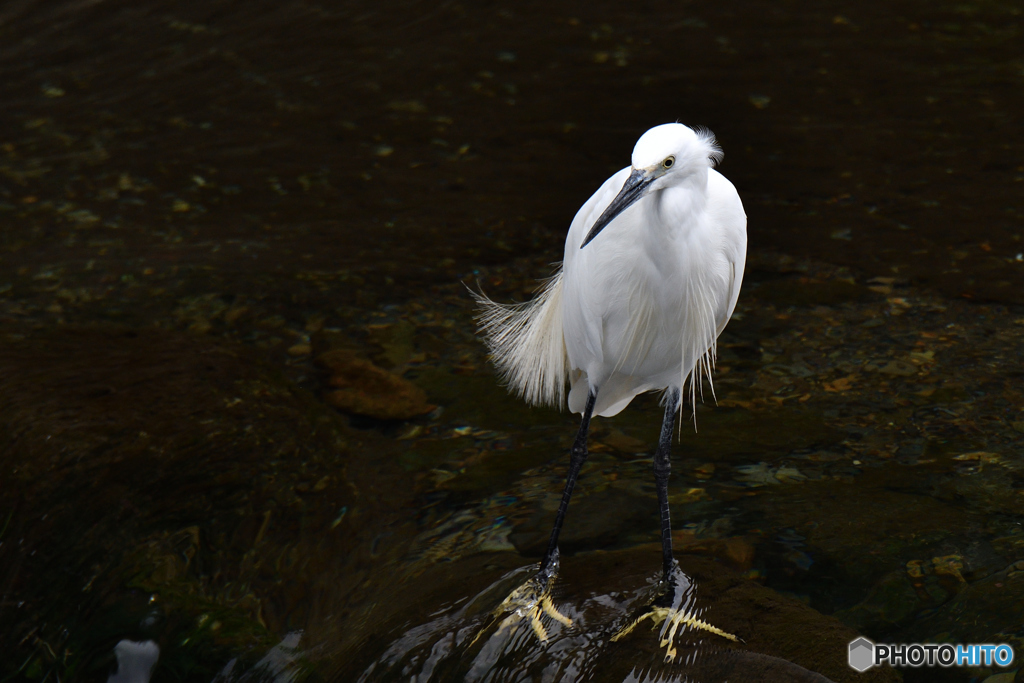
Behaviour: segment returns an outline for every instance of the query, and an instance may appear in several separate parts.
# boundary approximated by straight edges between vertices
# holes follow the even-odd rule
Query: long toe
[[[572,621],[557,609],[551,599],[550,593],[554,575],[547,572],[540,572],[512,592],[495,610],[495,616],[509,615],[503,623],[510,626],[520,620],[528,620],[531,627],[541,642],[548,640],[547,632],[542,619],[544,615],[566,627],[572,627]]]
[[[626,636],[645,620],[651,620],[652,629],[659,624],[663,624],[659,634],[660,640],[659,645],[666,650],[665,663],[673,662],[677,654],[676,640],[686,632],[692,630],[703,631],[737,643],[742,642],[737,636],[714,626],[698,618],[693,614],[685,611],[651,605],[637,617],[611,637],[612,642],[618,641]]]
[[[551,622],[556,622],[567,628],[574,626],[572,620],[560,612],[551,599],[551,590],[558,568],[550,568],[542,570],[511,592],[494,611],[491,615],[496,619],[501,619],[496,634],[501,634],[516,627],[522,622],[526,622],[540,641],[545,643],[548,639],[548,628]],[[474,640],[478,639],[487,629],[489,625],[482,628]],[[548,626],[544,624],[547,616]]]
[[[677,567],[672,574],[661,582],[660,593],[644,605],[630,622],[611,637],[612,642],[621,640],[643,622],[649,621],[652,629],[662,624],[659,634],[660,646],[666,649],[665,662],[673,662],[677,655],[677,639],[682,637],[684,633],[703,632],[737,643],[742,642],[738,637],[701,619],[694,604],[692,585],[686,576]]]

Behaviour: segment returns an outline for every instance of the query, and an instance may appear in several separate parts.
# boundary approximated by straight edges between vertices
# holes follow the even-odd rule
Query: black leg
[[[540,566],[540,573],[546,572],[553,560],[557,561],[558,552],[557,545],[560,532],[578,474],[587,457],[587,440],[590,422],[596,399],[596,391],[589,395],[582,417],[581,424],[576,438],[571,450],[569,470],[562,497],[551,534],[548,548]]]
[[[654,472],[661,516],[661,528],[663,559],[663,574],[665,581],[670,579],[674,566],[674,560],[672,550],[671,525],[668,497],[668,482],[671,469],[671,444],[676,416],[679,407],[680,395],[679,390],[674,390],[668,395],[658,447],[654,459]]]
[[[668,483],[671,467],[670,457],[671,444],[677,412],[681,398],[679,389],[667,394],[665,413],[658,446],[654,459],[654,472],[661,516],[662,549],[663,557],[663,578],[658,588],[658,594],[631,622],[612,637],[610,641],[618,641],[630,633],[641,622],[650,619],[654,625],[663,623],[659,644],[666,649],[665,663],[673,662],[679,654],[675,642],[677,635],[692,630],[704,631],[735,642],[744,642],[736,636],[701,620],[699,614],[689,611],[690,601],[686,598],[693,592],[692,584],[675,562],[672,551],[671,524],[668,497]]]

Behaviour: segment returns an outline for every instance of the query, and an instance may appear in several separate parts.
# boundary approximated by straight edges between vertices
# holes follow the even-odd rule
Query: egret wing
[[[716,336],[720,335],[734,312],[741,287],[745,265],[747,239],[746,228],[746,216],[739,196],[732,183],[712,168],[709,172],[709,212],[717,223],[722,239],[723,251],[731,269],[726,309],[718,321]]]

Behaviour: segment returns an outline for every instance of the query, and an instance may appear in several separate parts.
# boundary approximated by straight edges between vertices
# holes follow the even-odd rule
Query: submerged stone
[[[324,353],[317,359],[319,364],[326,368],[330,373],[329,383],[334,389],[325,393],[324,398],[328,404],[343,411],[380,419],[391,420],[407,419],[431,412],[437,407],[427,402],[426,393],[414,384],[357,356],[353,351],[338,349]]]
[[[1022,626],[1022,618],[1020,606],[1024,600],[1024,561],[1017,561],[1010,564],[1002,570],[985,578],[963,586],[962,590],[940,607],[922,617],[907,629],[907,638],[913,638],[912,642],[937,642],[940,635],[951,642],[974,643],[1015,642],[1019,648],[1019,637],[1011,634],[1019,634]],[[980,614],[986,615],[983,620],[976,617]]]

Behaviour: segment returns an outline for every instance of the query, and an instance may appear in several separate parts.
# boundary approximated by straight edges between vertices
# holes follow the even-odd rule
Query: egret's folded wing
[[[723,233],[726,258],[731,266],[731,278],[726,309],[718,321],[717,335],[720,335],[734,312],[741,287],[745,266],[747,238],[746,231],[746,217],[740,198],[732,183],[714,169],[709,172],[709,211],[714,217]]]

